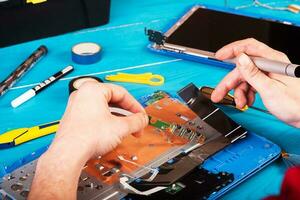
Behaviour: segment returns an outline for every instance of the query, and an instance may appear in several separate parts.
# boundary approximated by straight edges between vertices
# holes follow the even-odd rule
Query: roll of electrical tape
[[[95,43],[80,43],[72,47],[72,59],[74,63],[86,65],[95,63],[101,60],[101,54],[102,50],[101,46]]]
[[[78,90],[78,89],[84,82],[89,81],[94,81],[98,82],[103,83],[103,82],[100,78],[92,76],[82,76],[71,80],[69,83],[69,94],[70,94],[75,91]]]

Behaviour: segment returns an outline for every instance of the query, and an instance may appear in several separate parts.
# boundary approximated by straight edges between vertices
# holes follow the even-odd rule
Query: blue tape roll
[[[89,64],[93,64],[101,60],[101,54],[102,50],[101,46],[95,43],[80,43],[72,47],[72,58],[73,62],[78,63],[76,64],[81,64],[85,65]]]

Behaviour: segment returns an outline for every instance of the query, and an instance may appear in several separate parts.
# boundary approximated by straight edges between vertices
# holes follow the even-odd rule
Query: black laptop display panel
[[[300,27],[295,26],[278,22],[265,20],[239,15],[217,11],[195,6],[189,11],[165,33],[166,38],[164,46],[168,50],[173,49],[177,49],[177,52],[184,53],[195,56],[204,57],[209,57],[213,58],[216,51],[225,45],[234,41],[249,38],[254,38],[274,48],[287,54],[293,63],[300,63],[300,54],[298,50],[300,46],[300,40],[298,39],[300,35]],[[164,47],[159,47],[153,47],[157,49],[164,49]]]

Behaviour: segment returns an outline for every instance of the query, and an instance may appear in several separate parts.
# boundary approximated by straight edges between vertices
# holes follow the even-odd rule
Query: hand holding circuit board
[[[61,181],[67,176],[72,183],[67,183],[74,186],[71,188],[72,195],[76,195],[78,177],[82,168],[88,160],[94,156],[104,155],[116,147],[122,140],[126,136],[130,134],[140,132],[148,123],[148,118],[142,106],[124,89],[116,85],[102,84],[91,80],[79,85],[80,89],[70,95],[66,113],[61,120],[59,129],[49,149],[41,158],[37,167],[37,172],[39,175],[33,182],[32,188],[37,188],[31,191],[31,199],[49,198],[38,196],[42,194],[50,194],[46,191],[57,191],[57,184],[52,184]],[[131,112],[131,116],[118,116],[111,114],[109,107],[108,102],[113,103]],[[57,176],[51,176],[52,180],[47,183],[43,183],[43,179],[47,177],[46,171],[51,172],[55,166],[65,172]],[[64,166],[62,170],[60,161],[53,157],[54,154],[59,155],[62,150],[64,147]],[[76,156],[76,164],[72,160]],[[84,112],[87,108],[90,112]],[[62,194],[60,191],[56,193]]]

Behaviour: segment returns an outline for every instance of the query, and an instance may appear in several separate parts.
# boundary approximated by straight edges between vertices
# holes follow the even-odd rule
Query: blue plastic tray
[[[250,132],[245,139],[240,140],[237,142],[227,147],[207,160],[205,162],[202,167],[214,173],[225,171],[234,174],[234,181],[230,184],[224,188],[212,195],[211,195],[209,199],[215,199],[221,196],[229,190],[233,188],[242,182],[246,180],[275,160],[280,156],[281,150],[277,145],[271,142],[266,139],[255,134]]]

